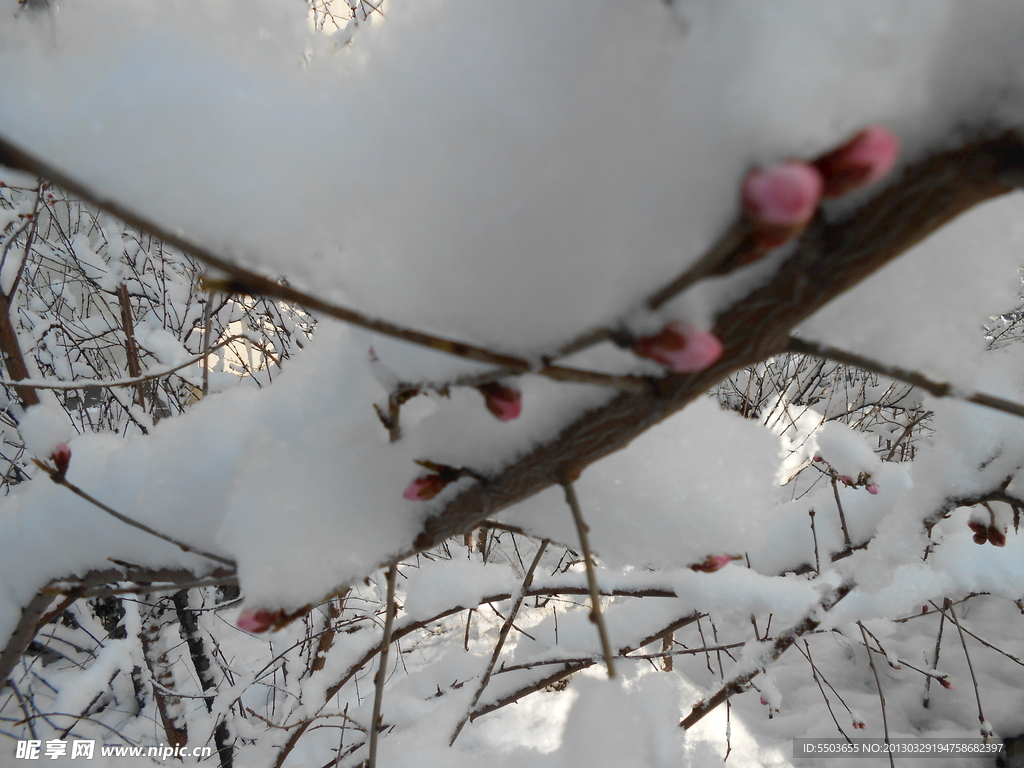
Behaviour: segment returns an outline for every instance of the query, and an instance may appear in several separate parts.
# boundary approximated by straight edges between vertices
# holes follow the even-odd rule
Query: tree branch
[[[820,215],[797,244],[794,251],[766,283],[718,314],[713,331],[725,346],[721,360],[702,372],[661,378],[658,397],[625,393],[567,425],[547,442],[488,478],[488,482],[469,487],[430,518],[406,555],[435,547],[448,537],[476,527],[488,517],[560,482],[560,477],[577,475],[587,466],[621,448],[655,424],[684,407],[733,372],[786,350],[791,332],[800,322],[962,213],[980,203],[1011,191],[1024,166],[1024,144],[1017,134],[1011,133],[978,140],[957,150],[938,152],[908,167],[900,178],[857,208],[833,218]]]

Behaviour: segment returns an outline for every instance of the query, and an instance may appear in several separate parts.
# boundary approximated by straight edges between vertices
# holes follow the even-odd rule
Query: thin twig
[[[535,556],[527,571],[522,584],[510,609],[509,614],[502,626],[496,643],[484,673],[478,684],[468,708],[456,727],[449,741],[449,746],[453,745],[469,719],[490,679],[496,663],[511,628],[533,579],[535,572],[550,541],[544,538],[540,544]]]
[[[387,675],[387,665],[396,610],[395,593],[397,573],[397,563],[392,563],[389,567],[387,574],[387,589],[385,621],[379,655],[379,662],[377,674],[375,678],[375,689],[373,710],[369,733],[369,752],[367,764],[367,768],[375,768],[376,764],[379,730],[384,686]]]
[[[600,592],[596,577],[594,562],[589,543],[589,529],[584,520],[572,482],[568,477],[563,477],[562,482],[566,500],[572,512],[573,518],[580,541],[590,593],[591,606],[590,619],[597,627],[609,679],[615,677],[614,657],[606,625],[603,619],[600,603]]]
[[[847,526],[843,507],[841,502],[837,484],[837,476],[833,473],[831,477],[831,484],[837,506],[838,514],[844,539],[845,550],[851,550],[852,543]]]
[[[236,564],[233,560],[199,549],[126,516],[110,507],[67,480],[63,473],[38,460],[34,460],[35,464],[49,475],[54,482],[67,488],[76,495],[115,518],[128,525],[174,545],[186,552],[198,555],[234,568]]]
[[[935,645],[933,669],[937,669],[939,661],[941,642],[944,625],[946,617],[944,612],[940,611],[940,621]],[[930,691],[931,677],[926,679],[923,703],[923,708],[929,708],[930,704]]]
[[[212,351],[212,338],[211,334],[212,316],[212,303],[213,297],[212,293],[207,293],[204,308],[203,354],[202,367],[203,368],[202,383],[202,393],[203,397],[207,397],[209,390],[209,357]]]
[[[857,624],[861,631],[864,644],[867,650],[867,654],[869,665],[875,680],[879,698],[884,732],[884,738],[887,748],[887,752],[891,768],[895,768],[894,759],[892,751],[888,724],[887,720],[886,703],[879,676],[875,664],[874,666],[872,651],[868,642],[867,634],[862,622],[857,621]]]
[[[958,627],[966,634],[972,637],[984,646],[999,653],[1019,665],[1024,666],[1024,661],[1016,656],[1011,654],[986,640],[968,628],[957,622]],[[937,608],[939,607],[933,602],[931,603]],[[957,604],[951,602],[951,606]]]
[[[811,668],[813,680],[817,685],[826,704],[826,706],[837,728],[847,742],[852,744],[852,741],[841,726],[832,709],[830,700],[825,692],[818,674],[817,668],[813,661],[810,651],[809,643],[805,638],[803,642],[805,648],[801,648],[799,644],[795,646],[800,653],[806,658]]]
[[[815,570],[816,575],[820,576],[820,560],[818,543],[815,525],[815,511],[813,508],[809,510],[810,524],[814,546]]]
[[[949,610],[948,617],[957,629],[971,677],[977,704],[981,737],[986,741],[994,735],[984,715],[977,680],[969,652],[967,648],[964,632],[955,614],[950,600],[947,597],[944,601],[943,612],[945,615],[945,609]]]

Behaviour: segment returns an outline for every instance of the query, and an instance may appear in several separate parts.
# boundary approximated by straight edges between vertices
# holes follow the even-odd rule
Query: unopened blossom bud
[[[975,544],[984,545],[988,540],[987,531],[983,531],[974,534],[972,538]]]
[[[987,535],[988,525],[978,520],[970,519],[968,522],[968,527],[976,534],[981,533]]]
[[[263,609],[252,610],[246,609],[240,613],[236,624],[239,628],[252,633],[258,633],[265,632],[272,627],[285,616],[282,611],[271,611]]]
[[[870,483],[865,487],[869,494],[876,495],[880,492],[880,487],[874,483]]]
[[[519,417],[522,410],[521,393],[517,390],[496,382],[492,382],[481,386],[477,388],[484,396],[487,409],[500,421],[510,421]]]
[[[71,448],[65,443],[60,443],[54,450],[50,457],[56,469],[59,476],[63,477],[68,470],[71,457]]]
[[[823,196],[829,198],[838,197],[876,182],[889,173],[897,161],[900,150],[900,139],[886,127],[879,125],[871,125],[858,132],[845,143],[814,161],[814,165],[820,173],[824,182]]]
[[[433,499],[452,481],[439,473],[418,477],[408,485],[403,494],[404,499],[417,501]]]
[[[865,730],[867,726],[863,721],[853,720],[853,728],[861,730]]]
[[[724,350],[719,339],[711,333],[677,322],[670,322],[660,333],[639,339],[632,348],[637,355],[654,360],[677,373],[687,373],[700,371],[706,369],[720,358]]]
[[[853,479],[846,475],[842,475],[838,478],[844,485],[848,486],[852,486],[855,484]]]
[[[952,690],[954,687],[952,683],[946,676],[939,678],[938,677],[938,681],[942,687],[948,690]]]
[[[739,558],[726,554],[724,555],[710,555],[701,563],[691,565],[690,568],[695,571],[709,573],[722,569],[732,561]]]
[[[750,172],[742,183],[741,194],[743,214],[757,231],[773,232],[782,238],[777,244],[784,242],[804,228],[813,217],[822,196],[823,182],[819,170],[805,161],[792,159],[766,169],[757,169]]]
[[[1006,547],[1006,538],[1005,531],[993,526],[988,529],[987,536],[988,542],[998,547]]]

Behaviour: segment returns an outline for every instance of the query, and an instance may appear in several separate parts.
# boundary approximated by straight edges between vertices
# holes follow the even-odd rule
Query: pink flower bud
[[[437,496],[451,480],[446,478],[441,473],[437,473],[419,477],[412,481],[402,494],[405,499],[417,501],[424,500],[430,500]]]
[[[814,164],[824,179],[823,195],[828,198],[841,196],[860,188],[875,183],[890,172],[898,159],[900,148],[899,138],[885,126],[871,125],[861,130],[841,146],[815,160]]]
[[[861,730],[866,730],[866,725],[863,721],[854,720],[853,723],[853,728]]]
[[[974,542],[979,545],[984,545],[988,540],[987,531],[983,531],[974,534],[972,538]]]
[[[942,687],[948,690],[953,690],[954,688],[953,684],[946,676],[939,678],[938,677],[938,681]]]
[[[795,159],[783,162],[770,168],[751,171],[744,180],[741,190],[743,213],[756,227],[783,232],[792,231],[790,237],[804,227],[812,218],[821,199],[823,183],[820,173],[815,167],[804,161]]]
[[[237,621],[237,625],[239,628],[252,633],[259,633],[264,632],[271,628],[284,617],[283,611],[270,611],[262,609],[251,610],[245,608],[240,614]]]
[[[866,490],[872,495],[876,495],[881,491],[878,485],[874,483],[871,483],[866,486]]]
[[[854,486],[854,480],[846,475],[842,475],[838,478],[844,485],[849,486]]]
[[[521,396],[520,392],[512,388],[493,381],[477,388],[484,396],[487,409],[500,421],[510,421],[519,417],[522,409]]]
[[[821,463],[825,461],[825,459],[820,455],[816,455],[813,457],[813,461],[817,463]]]
[[[987,541],[997,547],[1006,547],[1006,538],[1005,531],[994,527],[989,527],[987,534]]]
[[[60,443],[54,450],[50,457],[51,461],[53,462],[58,474],[63,477],[68,470],[71,457],[71,450],[66,443]]]
[[[763,695],[760,698],[760,704],[766,706],[770,703],[765,699]]]
[[[724,350],[719,339],[711,333],[676,322],[671,322],[658,334],[639,339],[632,349],[637,355],[654,360],[677,373],[686,373],[700,371],[706,369],[720,358]]]
[[[724,555],[710,555],[701,563],[690,565],[690,568],[695,571],[709,573],[722,569],[732,561],[739,558],[726,554]]]

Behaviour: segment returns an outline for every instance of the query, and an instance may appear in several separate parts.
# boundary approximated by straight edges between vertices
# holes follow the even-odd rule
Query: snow
[[[859,0],[850,3],[642,2],[571,0],[541,7],[474,0],[392,3],[384,23],[362,26],[345,48],[310,30],[301,4],[276,0],[128,5],[110,0],[69,3],[35,17],[0,2],[0,89],[4,135],[163,226],[253,268],[366,313],[534,360],[585,331],[612,325],[655,332],[671,319],[706,327],[719,309],[769,276],[781,257],[694,287],[657,314],[641,311],[642,300],[694,261],[738,214],[740,183],[750,168],[828,151],[865,124],[881,122],[900,134],[909,162],[942,139],[951,145],[976,129],[971,116],[987,114],[988,128],[1024,125],[1020,104],[1022,12],[1013,2],[992,2],[982,14],[950,0]],[[788,411],[795,429],[745,420],[706,397],[584,471],[575,485],[606,584],[644,574],[677,594],[657,607],[609,599],[615,642],[635,641],[671,615],[712,608],[738,626],[767,613],[780,628],[796,623],[844,576],[859,587],[824,619],[835,647],[813,640],[855,692],[843,722],[876,710],[863,681],[839,660],[863,652],[852,626],[911,613],[939,595],[978,592],[1016,600],[1024,593],[1021,541],[1011,533],[1005,549],[972,543],[964,510],[926,530],[947,499],[974,495],[1024,471],[1020,422],[970,405],[927,399],[937,439],[908,466],[882,462],[868,437],[814,410]],[[492,475],[615,393],[522,375],[522,416],[503,423],[490,416],[477,390],[425,391],[402,407],[402,440],[392,443],[374,411],[399,384],[436,386],[489,369],[320,320],[313,342],[266,387],[223,391],[152,427],[149,435],[78,434],[52,400],[18,416],[27,451],[43,459],[64,440],[73,449],[68,480],[137,521],[235,560],[248,608],[297,610],[360,580],[408,549],[426,518],[475,480],[465,476],[428,503],[401,498],[421,459]],[[625,663],[622,681],[576,680],[570,696],[543,695],[485,720],[450,751],[445,741],[472,688],[461,648],[412,661],[430,671],[395,685],[385,764],[479,764],[479,752],[495,748],[494,765],[683,765],[721,760],[722,712],[684,735],[677,720],[716,680],[652,674],[643,661]],[[1023,371],[1012,350],[986,352],[982,323],[1017,301],[1024,197],[1011,194],[954,222],[805,322],[801,336],[1020,401]],[[119,561],[209,572],[215,564],[123,525],[35,472],[0,504],[0,635],[41,585]],[[771,731],[752,702],[736,704],[736,765],[789,765],[778,733],[833,732],[817,700],[786,685],[803,658],[794,654],[761,689],[784,731]],[[402,621],[424,619],[514,587],[516,566],[452,560],[408,575]],[[535,621],[536,646],[508,644],[515,661],[595,653],[597,639],[583,611]],[[575,549],[578,536],[557,486],[502,513],[501,520]],[[832,566],[829,556],[845,549],[831,485],[783,487],[818,452],[839,475],[869,474],[879,489],[838,488],[853,544],[875,537],[871,546]],[[945,698],[930,717],[907,685],[895,732],[961,733],[972,727]],[[108,674],[136,663],[115,641],[56,702],[82,710]],[[109,291],[121,281],[123,263],[80,234],[70,243],[88,278]],[[164,366],[189,359],[181,342],[151,316],[136,325],[137,342]],[[658,368],[606,344],[573,357],[571,365],[617,372],[657,373]],[[890,636],[878,630],[889,651],[920,661],[926,634]],[[378,641],[367,633],[329,662],[335,673]],[[778,574],[814,561],[809,510],[813,510],[821,578]],[[1018,711],[994,661],[985,663],[995,698]],[[710,554],[746,556],[713,574],[690,571]],[[750,644],[725,671],[764,663],[762,645]],[[253,682],[242,678],[217,701],[224,711]],[[323,764],[324,734],[308,741],[308,764]],[[860,194],[825,206],[830,217],[857,203]],[[997,729],[1021,727],[1012,716],[992,717]],[[323,694],[330,682],[320,677],[303,690]],[[12,213],[0,208],[0,226],[17,225]],[[968,687],[956,662],[957,698]]]

